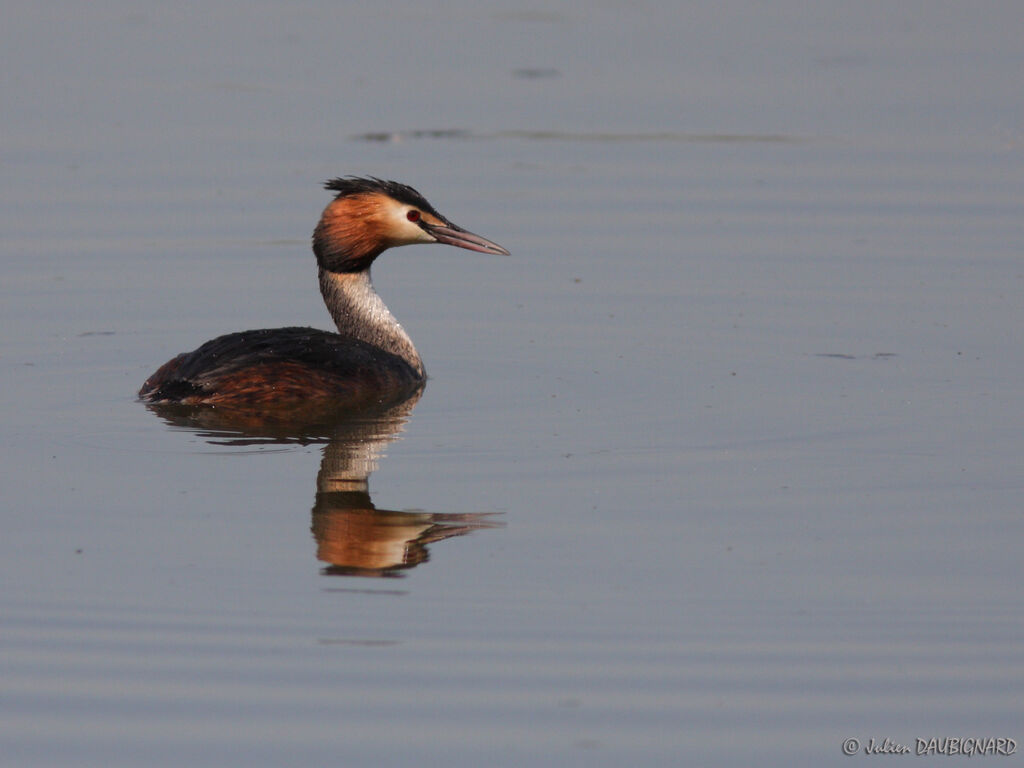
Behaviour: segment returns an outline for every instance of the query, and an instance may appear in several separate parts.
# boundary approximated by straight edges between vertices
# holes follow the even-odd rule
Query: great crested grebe
[[[178,355],[159,368],[143,385],[138,396],[147,402],[237,407],[288,405],[319,399],[338,405],[355,406],[401,400],[419,390],[426,379],[422,361],[411,340],[372,287],[369,270],[373,262],[386,248],[419,243],[441,243],[480,252],[509,255],[503,247],[458,227],[436,211],[424,197],[407,185],[375,178],[345,177],[326,182],[325,188],[338,194],[325,209],[313,236],[313,250],[318,261],[321,293],[339,332],[296,327],[245,331],[217,337],[191,352]]]

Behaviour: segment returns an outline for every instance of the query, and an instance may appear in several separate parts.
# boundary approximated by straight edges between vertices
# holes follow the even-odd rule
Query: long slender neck
[[[390,312],[372,286],[369,269],[357,272],[341,273],[328,271],[320,267],[319,279],[322,296],[333,319],[342,335],[356,338],[397,356],[409,363],[421,375],[425,374],[422,361],[409,336]]]

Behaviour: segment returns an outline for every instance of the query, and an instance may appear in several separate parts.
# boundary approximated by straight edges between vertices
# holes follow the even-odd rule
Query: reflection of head
[[[322,491],[317,494],[316,505],[313,510],[312,532],[317,543],[317,558],[330,566],[324,572],[332,575],[399,576],[401,571],[429,560],[427,544],[451,537],[463,535],[477,529],[499,526],[484,514],[453,515],[379,510],[374,508],[368,493],[359,491]]]
[[[317,558],[331,565],[331,569],[342,569],[364,575],[387,575],[388,571],[411,567],[428,559],[427,551],[416,539],[432,524],[422,519],[429,516],[375,510],[368,493],[355,491],[349,492],[318,492],[312,520],[312,531],[317,543]]]

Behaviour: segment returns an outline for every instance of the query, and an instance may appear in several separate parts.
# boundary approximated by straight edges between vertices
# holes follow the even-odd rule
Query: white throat
[[[334,273],[321,268],[319,274],[320,287],[323,298],[340,334],[356,338],[404,359],[420,374],[424,373],[421,359],[411,339],[389,310],[372,286],[369,270],[352,273]]]

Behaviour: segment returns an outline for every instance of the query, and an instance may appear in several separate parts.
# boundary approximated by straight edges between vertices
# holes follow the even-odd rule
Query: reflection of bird
[[[494,513],[435,513],[376,509],[371,499],[367,482],[388,444],[399,437],[420,395],[419,390],[401,403],[355,409],[334,408],[327,404],[279,408],[253,409],[193,406],[176,403],[154,403],[146,406],[173,426],[195,431],[196,435],[213,445],[234,447],[324,444],[322,461],[316,482],[316,499],[312,512],[312,531],[317,544],[317,558],[326,563],[325,575],[393,577],[429,559],[429,544],[483,529],[504,527]]]
[[[331,333],[309,328],[285,328],[248,331],[221,336],[167,362],[146,381],[138,395],[146,401],[228,406],[281,405],[318,398],[352,406],[403,400],[422,386],[425,376],[424,366],[411,340],[375,292],[370,281],[370,265],[386,248],[417,243],[441,243],[486,253],[509,254],[503,247],[458,227],[439,214],[415,189],[399,183],[372,178],[347,177],[330,181],[324,186],[338,194],[325,210],[313,236],[313,249],[318,261],[321,292],[339,332]]]

